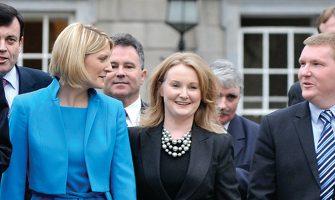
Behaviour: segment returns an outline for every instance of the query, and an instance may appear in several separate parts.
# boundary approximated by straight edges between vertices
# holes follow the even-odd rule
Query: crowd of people
[[[141,98],[140,90],[148,75],[144,60],[143,45],[129,33],[120,33],[110,36],[96,27],[79,23],[69,24],[58,36],[53,46],[48,73],[17,65],[18,56],[22,48],[24,36],[24,19],[14,7],[0,3],[0,98],[0,200],[46,199],[127,200],[137,199],[144,200],[196,200],[283,199],[287,200],[308,199],[335,199],[335,135],[333,129],[335,122],[335,7],[326,8],[321,14],[317,26],[319,33],[306,38],[299,59],[300,66],[298,76],[299,82],[292,85],[299,92],[289,91],[289,106],[264,116],[259,124],[236,113],[240,98],[243,94],[243,76],[232,62],[224,59],[218,59],[209,64],[197,54],[192,52],[179,52],[171,54],[155,67],[148,79],[148,103]]]

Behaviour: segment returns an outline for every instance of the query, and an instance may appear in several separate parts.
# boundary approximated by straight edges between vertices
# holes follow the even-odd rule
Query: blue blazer
[[[64,123],[61,116],[60,105],[57,95],[59,88],[59,83],[55,78],[52,83],[46,88],[30,93],[17,96],[14,100],[10,116],[10,138],[12,142],[13,148],[12,156],[9,167],[3,175],[1,183],[0,199],[8,200],[23,199],[25,191],[25,178],[27,173],[29,182],[29,188],[40,193],[51,194],[66,194],[66,189],[68,166],[68,157],[67,146],[72,144],[67,143],[64,131]],[[90,93],[85,127],[84,153],[88,175],[92,191],[97,192],[104,192],[107,199],[117,199],[121,200],[130,199],[136,199],[135,181],[134,172],[129,141],[124,110],[121,102],[98,92],[90,88],[89,95]]]

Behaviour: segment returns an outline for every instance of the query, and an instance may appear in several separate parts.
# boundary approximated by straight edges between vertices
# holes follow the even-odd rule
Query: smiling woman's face
[[[199,107],[201,100],[201,94],[198,77],[195,71],[191,67],[180,64],[173,67],[167,71],[164,81],[161,86],[160,91],[160,95],[163,97],[164,101],[165,118],[183,119],[194,118],[195,113]]]

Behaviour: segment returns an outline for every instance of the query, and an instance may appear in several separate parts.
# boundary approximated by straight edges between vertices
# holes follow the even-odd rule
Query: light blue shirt
[[[17,96],[19,92],[19,79],[18,74],[16,70],[16,69],[15,65],[3,78],[9,83],[4,87],[5,94],[9,107],[10,109],[12,104],[12,103],[15,96]]]
[[[323,129],[324,125],[320,118],[319,117],[322,111],[326,110],[325,109],[321,109],[311,103],[309,103],[309,107],[311,112],[311,118],[313,133],[314,142],[315,152],[317,151],[317,147],[320,136]],[[335,112],[335,105],[328,109],[334,114]],[[332,125],[334,131],[335,124],[335,120],[333,116],[332,121]]]

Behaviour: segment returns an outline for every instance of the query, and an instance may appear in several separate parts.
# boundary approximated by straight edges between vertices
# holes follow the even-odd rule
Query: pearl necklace
[[[191,144],[191,131],[189,131],[183,135],[184,136],[180,139],[172,139],[172,137],[170,133],[167,129],[163,128],[162,135],[162,146],[163,150],[173,157],[180,157],[186,153],[190,148]]]

